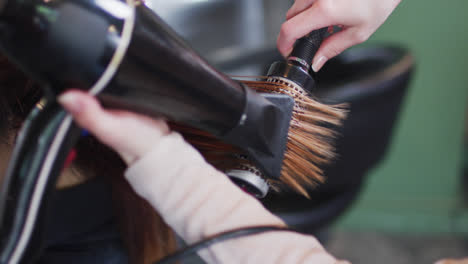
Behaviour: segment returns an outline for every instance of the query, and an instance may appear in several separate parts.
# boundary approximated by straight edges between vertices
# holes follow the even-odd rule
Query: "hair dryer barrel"
[[[247,102],[245,88],[239,83],[217,71],[209,65],[199,56],[170,28],[148,8],[136,8],[135,24],[132,36],[124,58],[115,77],[110,84],[99,96],[105,104],[130,109],[149,114],[155,113],[166,116],[172,120],[206,130],[218,136],[223,135],[239,124]],[[269,103],[263,99],[265,103]]]
[[[137,100],[140,105],[137,110],[142,110],[148,106],[144,102],[151,101],[153,105],[147,112],[156,112],[173,120],[200,126],[218,135],[226,132],[237,125],[245,105],[244,89],[236,82],[214,70],[194,52],[161,20],[143,5],[134,6],[133,0],[128,4],[118,0],[98,1],[77,0],[59,1],[5,0],[0,15],[0,45],[7,55],[37,80],[46,84],[51,92],[57,94],[68,88],[77,88],[89,90],[96,94],[104,92],[120,96],[129,102]]]

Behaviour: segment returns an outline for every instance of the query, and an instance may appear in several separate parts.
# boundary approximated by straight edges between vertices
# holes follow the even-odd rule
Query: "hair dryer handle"
[[[46,222],[47,211],[50,194],[54,191],[56,182],[69,152],[80,135],[80,129],[72,122],[72,118],[65,111],[55,100],[43,100],[43,107],[36,107],[29,115],[19,135],[4,179],[0,196],[0,233],[1,237],[0,252],[0,263],[28,263],[38,256],[42,249],[44,226]]]

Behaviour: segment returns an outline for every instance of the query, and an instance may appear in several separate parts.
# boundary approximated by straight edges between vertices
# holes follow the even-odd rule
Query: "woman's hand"
[[[296,0],[294,4],[287,13],[286,18],[286,22],[282,25],[277,44],[279,51],[286,57],[291,52],[294,42],[298,39],[314,30],[331,26],[341,26],[343,30],[332,35],[325,40],[317,52],[313,60],[312,67],[314,71],[318,71],[327,60],[339,54],[346,49],[352,46],[363,42],[367,40],[387,18],[400,2],[400,0]]]
[[[98,138],[102,142],[115,150],[129,166],[141,157],[148,152],[157,144],[159,140],[170,132],[168,125],[164,120],[156,120],[140,115],[125,111],[111,110],[103,109],[95,98],[84,92],[76,90],[77,91],[69,91],[60,96],[58,100],[63,106],[68,111],[72,114],[76,122],[83,128],[87,130]]]

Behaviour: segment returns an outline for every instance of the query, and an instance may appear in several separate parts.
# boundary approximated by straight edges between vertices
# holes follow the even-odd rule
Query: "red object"
[[[77,153],[75,149],[72,149],[69,153],[65,161],[64,165],[64,169],[70,166],[71,164],[75,159],[77,155]]]

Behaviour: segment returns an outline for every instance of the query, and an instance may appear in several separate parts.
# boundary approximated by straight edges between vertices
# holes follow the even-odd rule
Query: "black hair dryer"
[[[0,0],[0,48],[7,56],[31,77],[43,85],[45,96],[28,117],[19,135],[0,195],[0,264],[11,263],[29,263],[40,253],[43,239],[41,228],[47,214],[48,194],[52,192],[68,153],[80,135],[80,130],[55,100],[55,96],[69,88],[80,88],[97,96],[104,105],[159,116],[209,132],[227,142],[242,148],[263,172],[266,177],[278,178],[294,101],[286,95],[259,95],[246,87],[215,70],[186,45],[165,23],[140,1],[130,0]]]

